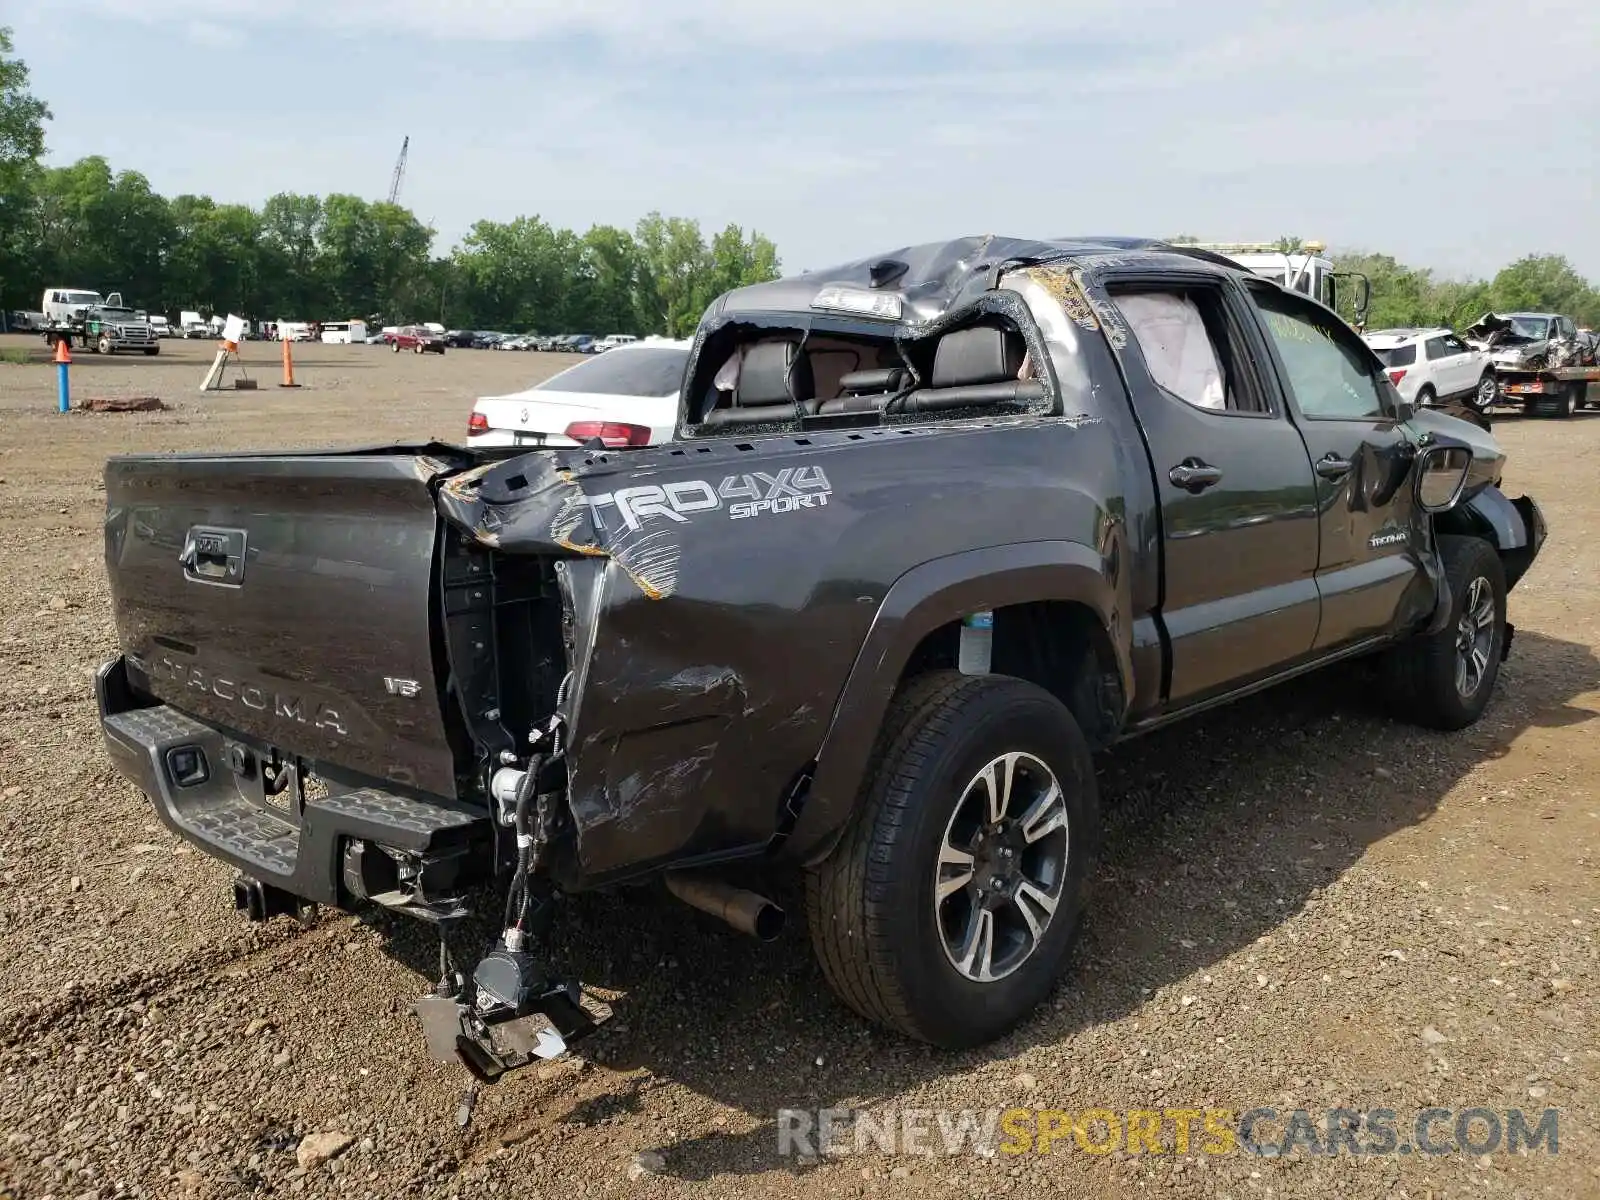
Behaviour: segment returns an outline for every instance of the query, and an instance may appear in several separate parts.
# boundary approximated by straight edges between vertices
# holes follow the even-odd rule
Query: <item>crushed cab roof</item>
[[[844,285],[900,296],[904,303],[903,323],[912,324],[936,318],[970,294],[985,289],[988,274],[997,264],[1035,262],[1118,253],[1147,252],[1197,258],[1222,268],[1244,270],[1234,261],[1209,251],[1148,238],[1116,237],[1076,237],[1034,239],[981,235],[898,248],[839,265],[736,289],[720,297],[713,314],[806,312],[824,287]]]

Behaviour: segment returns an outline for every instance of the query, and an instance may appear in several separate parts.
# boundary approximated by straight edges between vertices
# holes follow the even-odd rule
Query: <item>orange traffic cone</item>
[[[71,358],[69,342],[66,336],[56,339],[54,362],[60,364],[70,364]]]
[[[292,355],[290,338],[284,336],[282,343],[283,381],[278,385],[282,388],[296,388],[300,386],[294,379]]]

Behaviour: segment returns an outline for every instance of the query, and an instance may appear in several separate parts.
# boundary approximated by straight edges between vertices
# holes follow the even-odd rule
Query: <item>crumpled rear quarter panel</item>
[[[1107,513],[1095,497],[1120,510],[1113,434],[1105,421],[1054,421],[988,426],[934,426],[665,446],[618,454],[544,451],[477,470],[449,482],[439,496],[445,517],[504,554],[558,554],[570,620],[569,799],[578,837],[580,887],[638,873],[670,862],[754,852],[771,840],[794,784],[821,747],[837,702],[885,593],[902,573],[938,557],[1007,542],[1066,539],[1093,546],[1108,522],[1121,529],[1121,512]],[[780,510],[739,515],[752,496],[776,499]]]

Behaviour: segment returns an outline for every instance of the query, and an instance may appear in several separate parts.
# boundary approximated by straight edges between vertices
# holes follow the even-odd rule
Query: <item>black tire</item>
[[[1417,408],[1433,407],[1437,402],[1437,395],[1435,389],[1430,385],[1424,385],[1417,393],[1416,404]]]
[[[401,350],[397,341],[390,341],[390,347],[393,353],[397,353]]]
[[[1479,413],[1486,411],[1499,399],[1499,391],[1497,379],[1492,371],[1485,371],[1480,379],[1469,402]]]
[[[1388,652],[1385,658],[1386,694],[1397,717],[1433,730],[1456,731],[1476,722],[1490,702],[1506,641],[1506,590],[1503,565],[1493,546],[1483,539],[1467,536],[1441,536],[1438,540],[1451,597],[1450,617],[1440,633],[1414,638]],[[1465,695],[1458,683],[1458,669],[1461,662],[1464,616],[1479,581],[1487,588],[1494,618],[1476,685]]]
[[[857,809],[837,848],[807,879],[807,914],[813,947],[829,985],[845,1003],[868,1020],[946,1049],[958,1049],[990,1042],[1024,1019],[1048,994],[1078,932],[1083,896],[1099,838],[1099,806],[1092,762],[1086,741],[1068,709],[1041,687],[1012,677],[939,671],[917,677],[900,690],[884,723]],[[1021,964],[993,981],[979,982],[959,972],[947,948],[934,898],[941,850],[970,781],[999,755],[1022,751],[1044,765],[1060,784],[1066,817],[1065,856],[1056,908]]]
[[[155,356],[159,354],[159,346],[154,346],[143,349],[146,356]]]
[[[424,351],[424,346],[419,342],[414,344],[413,348],[414,354],[421,355]]]
[[[102,334],[98,339],[95,346],[97,354],[110,355],[114,354],[114,345],[108,335]]]

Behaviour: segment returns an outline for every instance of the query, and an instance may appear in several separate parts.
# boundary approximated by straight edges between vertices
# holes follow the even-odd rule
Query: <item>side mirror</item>
[[[1432,514],[1448,511],[1457,503],[1465,484],[1472,457],[1471,451],[1465,447],[1436,445],[1425,449],[1419,454],[1416,465],[1417,477],[1417,502],[1422,511]]]

